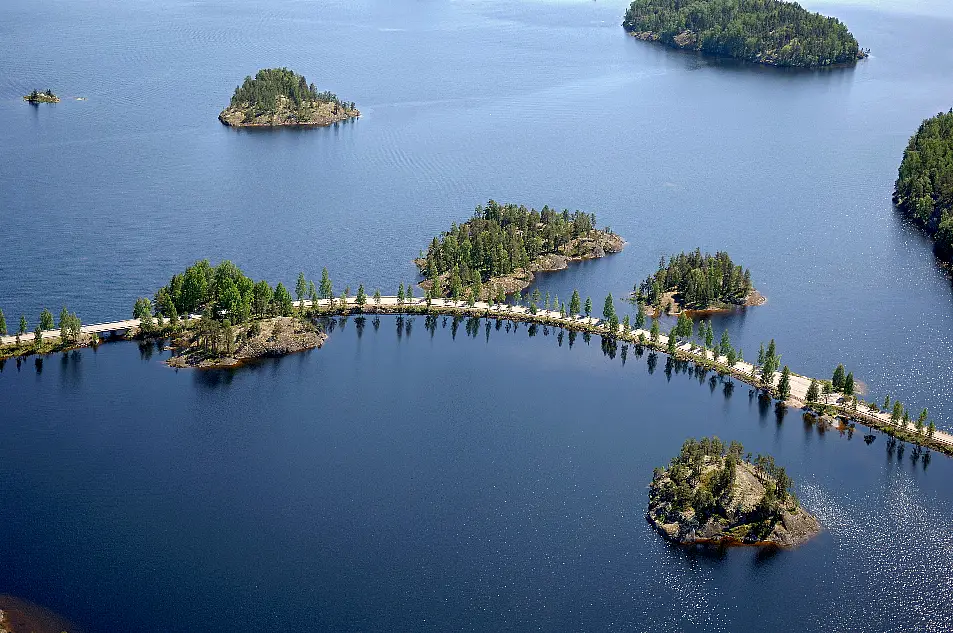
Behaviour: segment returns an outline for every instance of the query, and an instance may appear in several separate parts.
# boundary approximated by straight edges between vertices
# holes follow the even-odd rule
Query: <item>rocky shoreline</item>
[[[166,362],[170,367],[183,368],[214,369],[236,367],[248,362],[263,358],[278,357],[311,349],[320,348],[328,337],[311,323],[293,317],[274,317],[234,328],[234,349],[216,349],[210,346],[206,336],[196,329],[189,329],[179,335],[172,344],[173,354]]]
[[[675,292],[665,293],[661,303],[668,308],[664,312],[670,315],[675,315],[684,311],[689,317],[696,317],[715,314],[728,313],[741,308],[759,306],[764,304],[768,300],[758,290],[752,289],[743,302],[736,304],[725,304],[711,305],[702,309],[682,309],[680,305],[675,299]],[[645,315],[653,318],[659,316],[664,311],[652,306],[644,306]],[[632,298],[637,293],[631,293]]]
[[[649,503],[645,518],[666,539],[682,545],[711,545],[726,546],[741,545],[793,547],[803,544],[820,532],[821,527],[817,519],[801,507],[794,495],[786,490],[791,483],[782,469],[775,466],[772,458],[758,457],[754,463],[741,459],[743,448],[737,442],[726,448],[715,438],[700,441],[687,440],[680,456],[672,460],[669,468],[656,470],[649,488]]]
[[[535,274],[542,272],[554,272],[566,269],[570,263],[600,258],[623,251],[625,240],[619,235],[605,231],[594,231],[587,236],[574,239],[559,248],[559,252],[542,255],[530,264],[528,268],[521,268],[508,275],[492,277],[483,284],[480,300],[491,299],[490,293],[501,288],[506,295],[524,291],[535,281]],[[422,271],[426,264],[426,259],[415,259],[414,262]],[[432,285],[428,279],[417,285],[428,291]],[[444,287],[448,286],[449,273],[445,273],[440,276]]]
[[[311,101],[296,108],[288,99],[281,97],[274,113],[253,114],[248,104],[227,107],[218,116],[219,121],[228,127],[255,127],[262,128],[285,127],[325,127],[341,121],[360,117],[360,110],[331,102]]]

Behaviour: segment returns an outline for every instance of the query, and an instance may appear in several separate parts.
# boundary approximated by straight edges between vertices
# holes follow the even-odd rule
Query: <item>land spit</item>
[[[654,339],[649,331],[642,329],[625,330],[621,325],[614,334],[605,321],[580,315],[562,316],[559,312],[544,310],[532,312],[528,307],[479,301],[471,305],[467,302],[448,299],[406,299],[399,303],[397,297],[389,296],[376,301],[368,297],[363,305],[359,305],[356,298],[292,302],[297,310],[310,308],[315,316],[336,316],[356,313],[435,314],[496,318],[555,326],[570,330],[593,333],[640,345],[668,355],[668,336],[660,333]],[[783,405],[801,408],[822,407],[847,420],[853,420],[909,442],[932,448],[953,457],[953,434],[937,429],[932,436],[909,431],[891,420],[891,415],[859,402],[855,408],[847,398],[835,394],[821,395],[819,402],[807,402],[807,392],[813,379],[791,372],[790,377],[790,395]],[[742,360],[730,366],[726,357],[683,341],[675,346],[675,360],[690,361],[775,395],[782,374],[776,371],[770,381],[763,381],[756,366]],[[131,319],[116,322],[82,326],[80,340],[74,347],[89,346],[89,336],[95,334],[122,332],[121,338],[129,339],[144,336],[139,330],[139,319]],[[59,338],[60,330],[50,330],[42,332],[43,340]],[[0,337],[0,346],[14,344],[15,336]],[[190,315],[181,319],[186,322],[199,319],[199,315]]]

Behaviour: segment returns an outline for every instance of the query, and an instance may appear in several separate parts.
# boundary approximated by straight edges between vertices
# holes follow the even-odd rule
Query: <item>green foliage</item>
[[[858,59],[859,44],[843,23],[835,18],[807,11],[796,3],[777,0],[634,0],[626,12],[622,26],[628,31],[638,33],[651,32],[664,44],[679,48],[688,48],[706,53],[780,66],[807,67],[846,63]]]
[[[743,304],[753,288],[750,271],[734,264],[727,253],[719,252],[712,256],[697,249],[691,253],[681,253],[660,261],[658,271],[633,287],[637,300],[650,305],[659,305],[663,294],[669,292],[675,292],[676,301],[687,309],[703,309],[718,303],[729,304]]]
[[[587,297],[584,307],[584,313],[587,318],[591,316],[592,310],[592,304],[591,297]]]
[[[953,108],[947,113],[941,113],[923,122],[906,147],[897,178],[894,197],[899,209],[933,236],[935,250],[938,256],[947,261],[953,261]]]
[[[40,316],[39,322],[39,326],[41,330],[53,330],[55,326],[54,319],[53,315],[48,309],[44,308]]]
[[[819,392],[820,390],[818,381],[816,379],[812,379],[808,388],[806,395],[806,400],[809,402],[817,402],[819,398],[820,394]]]
[[[779,398],[782,402],[787,400],[790,396],[791,390],[790,371],[787,365],[784,365],[778,387]]]
[[[854,394],[855,387],[853,373],[849,372],[844,379],[843,386],[843,393],[849,396]]]
[[[4,314],[2,310],[0,310],[0,336],[6,336],[8,333],[7,329],[7,325]]]
[[[519,269],[524,269],[541,256],[564,251],[571,240],[590,235],[595,227],[595,216],[578,211],[571,213],[567,210],[559,212],[546,206],[539,212],[521,205],[503,204],[490,200],[486,206],[477,206],[471,219],[432,239],[425,255],[416,261],[421,274],[431,281],[442,275],[449,276],[451,291],[454,279],[485,282],[493,277],[510,274]]]
[[[614,301],[611,293],[607,295],[604,303],[603,314],[603,318],[608,321],[614,316],[616,316],[616,311],[614,305]]]
[[[843,365],[839,364],[835,369],[832,378],[831,383],[834,390],[839,392],[843,390],[844,386],[845,376],[845,369]]]
[[[183,315],[208,311],[213,319],[228,319],[233,326],[244,322],[253,316],[261,318],[271,313],[285,314],[273,309],[275,297],[266,281],[255,282],[244,274],[236,265],[226,259],[214,267],[206,260],[201,260],[190,266],[181,274],[174,275],[168,284],[156,292],[154,304],[159,313],[170,319]],[[283,296],[278,305],[284,310]],[[302,290],[306,290],[307,286],[301,285]]]
[[[360,284],[357,292],[356,299],[356,303],[362,310],[367,302],[367,298],[363,284]]]
[[[330,103],[346,109],[353,109],[353,104],[342,103],[337,96],[329,92],[317,92],[313,83],[309,85],[304,76],[298,75],[287,68],[259,69],[254,78],[247,76],[242,85],[237,87],[231,99],[230,106],[246,109],[246,117],[251,117],[274,113],[278,110],[279,98],[284,97],[296,108],[313,104]]]

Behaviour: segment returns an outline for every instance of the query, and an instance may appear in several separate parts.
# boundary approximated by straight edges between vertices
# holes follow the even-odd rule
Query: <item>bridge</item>
[[[422,298],[398,300],[395,295],[376,299],[368,297],[363,307],[358,304],[356,297],[346,297],[346,308],[339,299],[313,301],[307,300],[292,302],[295,308],[318,306],[328,315],[339,315],[358,309],[371,313],[378,311],[392,313],[425,309],[441,314],[483,316],[547,324],[573,330],[609,334],[609,327],[603,320],[580,315],[564,316],[554,311],[538,310],[534,313],[527,307],[478,301],[472,306],[467,302],[444,299],[432,299],[429,304]],[[760,373],[754,364],[740,361],[729,367],[727,357],[716,355],[714,351],[699,349],[686,342],[676,346],[681,358],[717,364],[728,369],[731,375],[746,383],[756,387],[760,384]],[[882,428],[896,427],[891,418],[891,414],[868,407],[865,403],[858,403],[856,409],[836,400],[838,395],[821,396],[822,403],[834,406],[846,416],[858,419],[863,423]],[[125,334],[140,327],[141,323],[137,318],[82,326],[81,333],[106,337]],[[632,342],[640,342],[665,354],[668,344],[668,336],[660,333],[656,341],[652,341],[650,332],[643,329],[630,329],[627,334],[621,326],[616,336]],[[807,402],[807,393],[813,378],[790,373],[791,392],[788,401],[792,406],[803,407]],[[935,443],[953,448],[953,435],[937,429],[931,439]],[[42,332],[43,339],[60,338],[60,330],[47,330]],[[7,345],[16,343],[16,336],[0,337],[0,344]],[[776,387],[780,381],[781,373],[775,371],[771,384]],[[185,322],[202,318],[192,313],[180,319]],[[24,341],[31,341],[35,335],[29,332],[22,337]]]

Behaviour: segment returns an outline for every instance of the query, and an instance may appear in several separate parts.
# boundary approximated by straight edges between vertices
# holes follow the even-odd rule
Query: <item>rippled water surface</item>
[[[9,322],[66,304],[88,322],[126,317],[133,303],[195,258],[232,259],[255,277],[292,282],[299,269],[315,279],[327,265],[338,286],[364,284],[390,292],[415,275],[411,259],[435,234],[488,198],[592,211],[630,242],[623,253],[539,279],[544,292],[621,296],[672,251],[723,249],[750,268],[767,305],[715,320],[751,357],[772,336],[792,369],[821,375],[844,361],[880,400],[886,392],[930,409],[940,426],[953,429],[953,286],[922,235],[896,216],[889,199],[904,144],[923,118],[953,106],[953,10],[940,2],[806,3],[842,18],[873,56],[850,70],[787,72],[706,60],[629,39],[618,27],[625,2],[103,1],[4,0],[0,12],[0,302]],[[322,350],[235,374],[172,372],[125,344],[20,365],[8,361],[0,375],[0,421],[4,429],[0,591],[51,607],[93,631],[350,628],[359,629],[533,628],[679,630],[779,629],[797,612],[808,630],[938,630],[951,628],[950,462],[888,456],[883,443],[820,435],[791,412],[780,425],[739,387],[726,400],[721,387],[666,371],[663,356],[650,376],[646,358],[606,359],[597,344],[493,331],[488,343],[439,328],[432,340],[421,319],[397,338],[394,318],[358,338],[353,320]],[[689,436],[714,432],[775,455],[795,473],[801,497],[829,530],[799,551],[766,558],[746,549],[723,557],[689,556],[664,546],[643,522],[644,482]],[[285,64],[361,107],[361,120],[327,129],[248,133],[224,128],[215,118],[245,74]],[[19,98],[34,88],[54,88],[64,102],[34,109]]]
[[[877,631],[942,630],[953,627],[953,612],[946,599],[953,586],[953,497],[948,489],[953,463],[943,456],[888,453],[883,436],[865,445],[862,429],[850,436],[805,425],[795,410],[779,421],[769,403],[762,407],[741,382],[727,394],[723,381],[620,347],[608,358],[599,343],[554,330],[437,319],[431,332],[425,318],[338,321],[325,348],[232,372],[173,371],[160,363],[165,353],[124,342],[19,366],[8,361],[0,374],[0,398],[22,405],[5,423],[2,512],[5,519],[0,590],[49,605],[92,631],[362,630],[539,629],[683,631],[785,630],[795,614],[803,631]],[[721,554],[688,553],[665,543],[644,521],[645,484],[689,436],[712,434],[741,441],[752,452],[769,452],[789,469],[803,503],[820,518],[827,530],[799,550],[771,554],[745,548]]]

